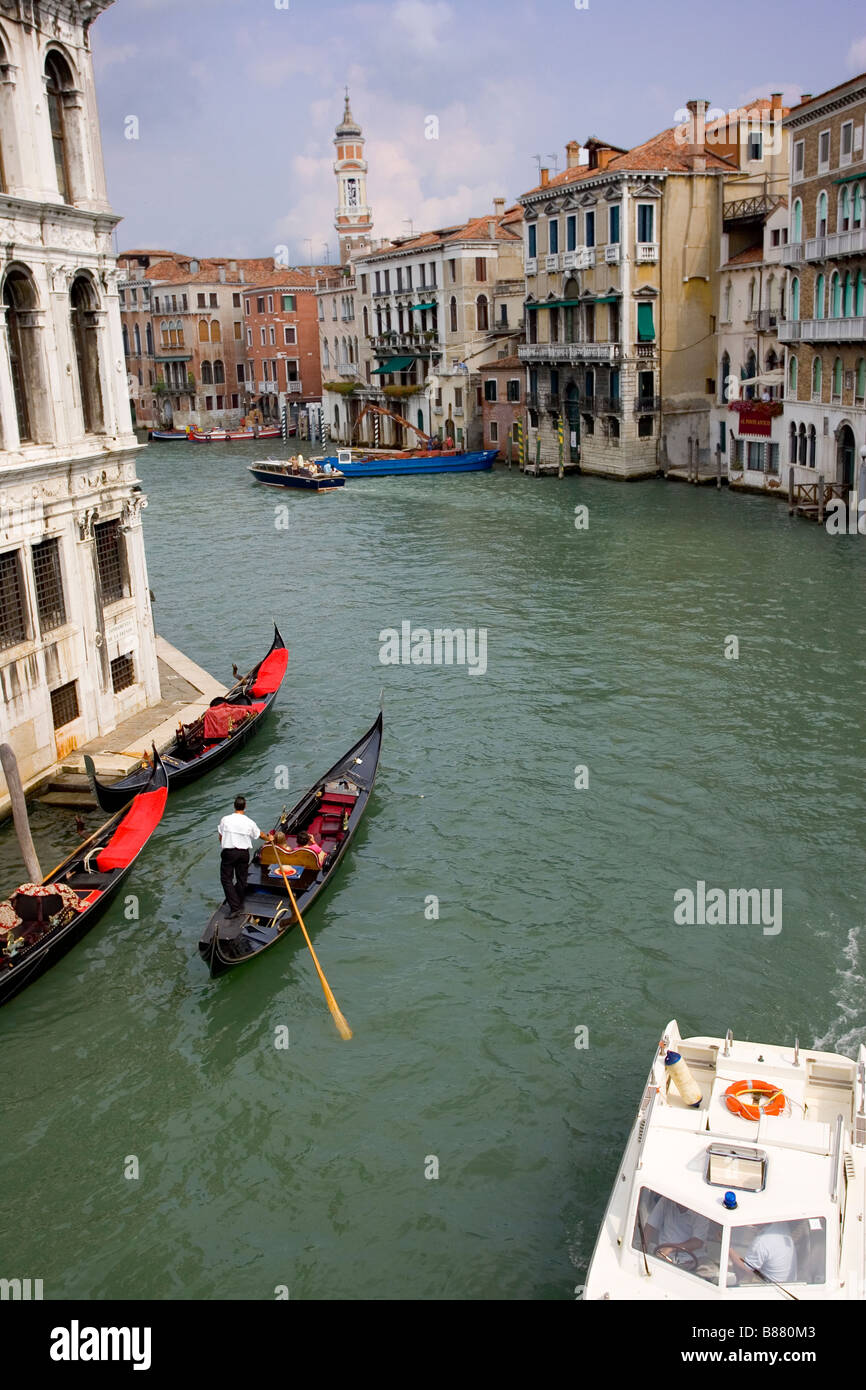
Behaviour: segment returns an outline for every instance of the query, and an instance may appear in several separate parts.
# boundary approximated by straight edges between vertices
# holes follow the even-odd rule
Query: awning
[[[615,303],[621,299],[621,294],[611,294],[604,296],[599,296],[595,298],[594,302],[598,304]]]
[[[410,309],[419,311],[430,310],[437,308],[436,302],[429,302],[425,303],[421,303],[410,306]]]
[[[411,367],[414,361],[414,356],[398,356],[390,359],[380,366],[374,369],[372,374],[387,374],[401,372],[406,370]]]
[[[574,298],[572,299],[550,300],[525,304],[525,308],[529,310],[536,310],[540,308],[567,307],[574,307],[579,306],[582,300]]]
[[[861,172],[848,175],[832,180],[833,184],[841,184],[853,181],[858,181],[863,179],[863,173]]]

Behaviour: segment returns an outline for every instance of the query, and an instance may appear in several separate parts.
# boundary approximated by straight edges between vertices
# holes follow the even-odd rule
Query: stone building
[[[793,467],[795,482],[814,481],[819,474],[828,482],[857,488],[866,441],[866,132],[866,74],[859,75],[817,96],[806,96],[783,122],[791,138],[789,239],[782,258],[790,271],[785,314],[777,333],[787,350],[784,422],[786,441],[784,472]]]
[[[249,277],[257,283],[243,296],[246,363],[245,391],[249,405],[266,421],[279,421],[284,405],[296,418],[299,406],[320,401],[322,392],[316,289],[324,267],[311,266],[292,269],[251,270]]]
[[[691,447],[709,452],[709,417],[716,391],[715,278],[720,262],[722,179],[750,166],[755,149],[748,144],[748,111],[712,112],[705,101],[691,101],[684,110],[682,123],[627,151],[596,138],[566,146],[566,168],[553,177],[542,168],[540,184],[519,199],[525,213],[527,342],[519,351],[529,370],[527,427],[530,456],[540,439],[542,465],[557,467],[561,421],[566,441],[565,465],[626,478],[652,475],[670,463],[684,463]]]
[[[485,449],[497,449],[499,458],[508,461],[516,466],[534,462],[526,459],[523,432],[525,413],[525,396],[526,368],[519,356],[514,352],[489,362],[482,369],[482,399],[483,445]]]
[[[131,427],[112,237],[117,220],[107,201],[89,41],[90,24],[111,0],[95,0],[86,7],[71,0],[53,0],[52,6],[4,5],[0,11],[0,446],[0,737],[14,746],[25,785],[34,785],[69,750],[115,728],[123,718],[159,701],[158,673],[141,520],[145,499],[136,476],[136,442]]]
[[[361,128],[352,116],[347,88],[343,117],[335,132],[334,142],[336,153],[334,169],[338,185],[338,205],[335,211],[335,225],[338,235],[341,264],[346,264],[361,251],[370,249],[373,221],[372,208],[368,205],[366,187],[367,162],[364,158],[364,139]]]

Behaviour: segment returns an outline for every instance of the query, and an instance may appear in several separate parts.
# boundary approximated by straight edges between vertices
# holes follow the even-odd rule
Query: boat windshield
[[[790,1283],[824,1284],[826,1276],[826,1224],[823,1217],[733,1227],[731,1233],[727,1279],[728,1287],[772,1283],[786,1285]]]
[[[686,1206],[647,1188],[642,1188],[638,1204],[632,1245],[649,1258],[673,1264],[684,1272],[712,1284],[718,1284],[720,1272],[722,1225],[703,1216]]]

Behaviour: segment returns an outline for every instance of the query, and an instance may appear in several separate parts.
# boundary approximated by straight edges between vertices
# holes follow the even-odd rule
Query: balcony
[[[798,265],[802,261],[804,248],[802,242],[790,243],[781,248],[781,263],[786,266]]]
[[[658,244],[654,243],[645,243],[637,242],[635,249],[635,259],[638,264],[653,263],[658,262]]]
[[[635,358],[639,359],[654,360],[656,356],[656,346],[654,342],[640,342],[635,345],[634,354]]]
[[[824,238],[825,244],[825,256],[830,257],[835,257],[843,255],[863,253],[866,249],[866,227],[859,228],[828,235]]]
[[[780,342],[866,342],[866,316],[857,317],[790,320],[780,322],[777,329],[777,336]]]
[[[374,299],[380,299],[389,297],[392,293],[391,289],[382,289],[378,290],[373,290],[371,297]]]
[[[544,256],[544,269],[548,272],[557,272],[560,266],[560,258],[559,253],[551,253]]]
[[[299,380],[289,380],[286,385],[286,392],[289,394],[300,394],[302,391],[302,382]]]
[[[537,274],[538,265],[538,261],[537,257],[528,257],[525,262],[525,275],[533,275]]]
[[[598,361],[609,362],[619,356],[619,345],[612,343],[582,343],[524,344],[518,345],[518,355],[522,361],[563,362]]]
[[[754,317],[754,327],[757,332],[765,333],[776,328],[778,320],[778,316],[775,310],[761,309],[755,312]]]
[[[591,407],[593,414],[606,415],[622,415],[623,407],[621,397],[614,397],[597,395],[591,398],[592,403]]]
[[[257,383],[257,390],[258,394],[275,395],[278,393],[278,388],[277,383],[270,381],[261,381]]]
[[[619,264],[620,260],[620,244],[612,244],[605,247],[604,258],[606,264]]]
[[[785,266],[797,265],[804,261],[819,261],[851,254],[862,254],[866,249],[866,226],[830,234],[824,234],[798,243],[790,244],[782,249],[781,261]]]
[[[657,396],[637,398],[633,405],[633,413],[636,415],[642,415],[652,413],[657,413],[661,407],[661,398]]]
[[[402,332],[392,330],[390,334],[375,335],[371,339],[372,350],[377,355],[399,355],[410,352],[414,355],[423,355],[441,350],[439,333],[435,330]]]

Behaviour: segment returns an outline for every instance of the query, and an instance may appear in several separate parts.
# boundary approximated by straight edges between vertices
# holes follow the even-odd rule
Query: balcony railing
[[[530,361],[576,362],[583,361],[610,361],[619,356],[619,345],[612,343],[584,343],[518,344],[518,355],[521,360]]]
[[[656,355],[656,346],[654,342],[640,342],[635,345],[634,354],[636,358],[653,360]]]
[[[654,243],[644,243],[638,242],[636,245],[636,259],[637,263],[652,263],[658,261],[658,244]]]
[[[437,350],[440,346],[440,338],[437,330],[417,331],[407,332],[392,331],[393,337],[387,334],[375,335],[371,338],[372,349],[377,355],[390,354],[394,355],[401,348],[410,350],[415,354]]]
[[[537,257],[531,257],[526,259],[525,264],[525,271],[526,275],[533,275],[537,274]]]
[[[778,323],[777,336],[780,342],[862,342],[866,337],[866,316],[815,319],[789,320]]]
[[[636,415],[640,415],[658,412],[661,407],[661,398],[657,396],[639,398],[634,401],[633,412]]]
[[[825,239],[825,256],[834,257],[841,255],[863,253],[866,249],[866,226],[855,229],[829,234]]]
[[[257,388],[258,394],[263,394],[274,395],[278,393],[278,387],[277,383],[270,381],[261,381],[257,383]]]
[[[610,244],[605,247],[604,259],[606,264],[618,264],[620,261],[620,244]]]
[[[767,309],[761,309],[756,311],[754,318],[754,327],[757,332],[766,332],[777,327],[778,316],[776,311]]]
[[[802,242],[791,243],[781,248],[781,261],[783,265],[787,266],[799,264],[802,260],[804,247]]]
[[[782,248],[781,262],[786,265],[796,265],[804,261],[821,261],[843,255],[860,254],[866,251],[866,226],[830,234],[826,233]]]
[[[549,253],[544,258],[544,267],[547,272],[555,272],[559,269],[560,263],[560,258],[559,253]]]
[[[302,382],[299,380],[288,380],[286,386],[286,392],[289,394],[301,393],[302,389]]]
[[[618,397],[604,396],[598,395],[591,398],[593,402],[592,409],[594,414],[608,415],[612,414],[617,416],[621,415],[623,410],[622,399]]]

